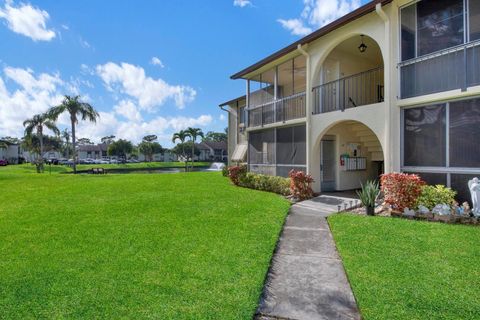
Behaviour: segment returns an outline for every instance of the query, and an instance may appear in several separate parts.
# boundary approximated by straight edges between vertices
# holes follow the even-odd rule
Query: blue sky
[[[103,136],[111,134],[137,142],[146,134],[156,134],[163,145],[169,147],[172,133],[188,126],[200,127],[205,131],[222,131],[227,126],[226,115],[217,104],[244,94],[245,82],[229,80],[229,76],[323,25],[361,5],[360,0],[303,0],[281,1],[254,0],[190,1],[173,0],[151,1],[64,1],[50,0],[25,2],[0,0],[0,136],[22,136],[22,121],[60,102],[63,94],[79,94],[102,114],[98,124],[80,124],[79,135],[97,141]],[[59,120],[59,127],[68,126],[68,119],[64,117]]]

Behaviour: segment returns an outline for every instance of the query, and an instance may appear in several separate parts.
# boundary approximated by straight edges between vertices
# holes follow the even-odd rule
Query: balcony
[[[402,62],[399,64],[400,74],[400,87],[402,99],[415,97],[423,95],[458,89],[464,90],[468,87],[480,85],[480,40],[453,47]]]
[[[343,111],[346,109],[382,102],[384,101],[384,67],[378,67],[373,69],[342,78],[322,84],[313,88],[313,114],[317,114],[335,111]]]
[[[248,127],[259,127],[270,124],[302,118],[306,117],[306,105],[305,92],[302,92],[283,98],[251,107],[248,111]]]

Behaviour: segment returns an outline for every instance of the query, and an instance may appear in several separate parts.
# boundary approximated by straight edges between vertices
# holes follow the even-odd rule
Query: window
[[[423,0],[402,9],[401,12],[401,55],[402,61],[434,52],[464,43],[464,11],[463,0]],[[470,28],[470,40],[474,40],[480,38],[480,23],[478,22],[480,13],[480,5],[477,0],[466,0],[470,2],[469,6],[470,10],[469,22]]]
[[[241,107],[240,109],[239,107],[239,123],[241,124],[245,124],[246,115],[245,110],[246,112],[245,107]]]
[[[470,201],[470,196],[467,185],[469,180],[476,176],[480,176],[480,144],[478,140],[480,133],[480,98],[449,102],[445,104],[407,109],[403,110],[403,143],[404,147],[403,154],[404,161],[402,171],[418,173],[428,184],[443,184],[452,188],[458,193],[456,198],[458,202]]]
[[[306,126],[296,126],[294,127],[280,128],[276,130],[277,141],[277,145],[276,156],[278,164],[289,164],[306,165]]]
[[[416,5],[412,5],[405,8],[401,11],[401,56],[403,61],[414,58],[416,55]]]
[[[298,125],[298,126],[279,128],[254,132],[249,134],[249,146],[248,150],[249,158],[249,167],[250,171],[265,174],[282,176],[286,177],[291,169],[301,170],[305,171],[306,163],[306,125]]]
[[[449,113],[450,117],[449,131],[450,133],[450,145],[449,149],[450,157],[450,166],[455,167],[475,167],[480,166],[480,144],[478,140],[480,136],[480,99],[476,99],[474,100],[470,100],[454,102],[450,103]]]
[[[445,166],[446,162],[446,128],[445,123],[446,119],[445,105],[437,105],[433,106],[408,109],[404,110],[404,166]]]
[[[480,38],[480,1],[476,0],[470,0],[469,3],[469,27],[470,31],[469,35],[470,41],[479,40]]]

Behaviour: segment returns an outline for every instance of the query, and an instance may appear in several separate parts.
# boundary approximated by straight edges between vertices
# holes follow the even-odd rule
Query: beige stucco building
[[[314,191],[348,190],[357,188],[368,179],[374,179],[384,172],[416,172],[428,182],[450,186],[459,192],[459,201],[467,198],[466,180],[480,173],[480,145],[477,141],[480,131],[480,2],[473,0],[385,0],[373,1],[235,74],[230,78],[246,80],[246,95],[219,105],[229,113],[229,162],[247,162],[250,171],[285,176],[293,168],[307,171],[315,180]]]

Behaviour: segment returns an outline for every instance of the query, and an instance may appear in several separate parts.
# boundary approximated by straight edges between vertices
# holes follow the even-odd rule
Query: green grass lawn
[[[250,319],[255,310],[274,247],[289,206],[288,202],[277,195],[232,186],[220,173],[197,172],[172,174],[68,175],[53,173],[36,174],[33,165],[0,167],[0,319],[52,318],[153,319]],[[63,167],[51,167],[58,171]]]
[[[340,254],[364,319],[480,319],[480,227],[440,224],[389,218],[341,214],[329,217],[329,222]]]

